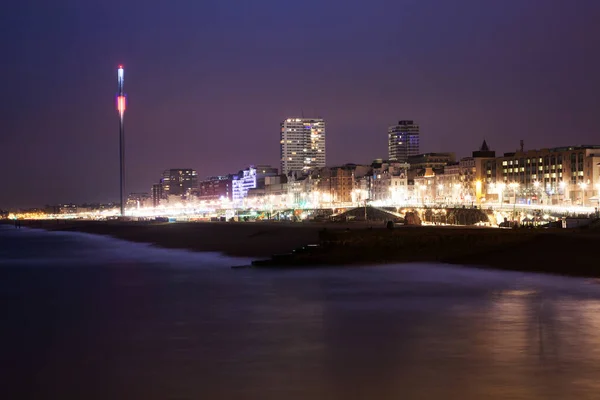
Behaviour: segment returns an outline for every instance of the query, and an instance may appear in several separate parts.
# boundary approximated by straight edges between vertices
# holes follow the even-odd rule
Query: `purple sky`
[[[326,118],[328,164],[365,163],[387,155],[387,127],[401,119],[413,119],[421,125],[421,152],[452,151],[464,157],[485,139],[496,152],[514,151],[522,138],[527,148],[600,143],[600,0],[409,0],[329,1],[325,0],[153,1],[26,0],[6,3],[0,12],[3,86],[0,108],[3,189],[0,193],[0,208],[63,202],[106,201],[118,199],[118,122],[114,104],[117,64],[125,65],[125,87],[129,101],[126,116],[128,191],[147,191],[165,168],[195,167],[201,177],[238,171],[249,164],[270,163],[279,167],[279,122],[288,116],[317,115]]]

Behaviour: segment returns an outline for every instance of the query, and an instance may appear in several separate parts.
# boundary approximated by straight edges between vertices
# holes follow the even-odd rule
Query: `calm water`
[[[586,280],[428,265],[404,265],[377,267],[280,271],[260,270],[233,270],[228,267],[243,262],[211,254],[158,249],[108,238],[74,233],[53,233],[0,226],[0,399],[530,399],[600,399],[600,285]]]

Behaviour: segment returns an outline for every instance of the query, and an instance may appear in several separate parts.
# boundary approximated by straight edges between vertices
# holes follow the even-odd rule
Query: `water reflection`
[[[600,286],[586,280],[429,265],[411,265],[283,271],[228,269],[236,263],[218,256],[158,249],[90,236],[37,234],[34,246],[44,243],[45,258],[19,254],[14,243],[26,250],[28,244],[14,239],[0,241],[0,248],[10,241],[11,262],[0,263],[0,313],[4,329],[0,331],[0,353],[9,373],[7,398],[166,399],[350,399],[597,399],[600,392]]]

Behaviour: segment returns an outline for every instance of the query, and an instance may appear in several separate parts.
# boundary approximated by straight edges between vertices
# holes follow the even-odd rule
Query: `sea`
[[[0,225],[0,399],[345,399],[600,399],[600,284],[595,280],[429,264],[293,269],[231,269],[250,261],[216,254],[167,249],[82,233],[52,232]]]

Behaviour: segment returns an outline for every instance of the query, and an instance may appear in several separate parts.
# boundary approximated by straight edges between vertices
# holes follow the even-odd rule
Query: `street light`
[[[503,205],[503,193],[506,186],[507,185],[503,182],[501,182],[496,185],[498,191],[500,195],[499,198],[500,202],[500,206],[502,209]]]
[[[513,221],[515,221],[516,210],[516,206],[517,190],[519,186],[519,183],[515,182],[513,182],[508,185],[513,189],[514,200],[513,201]]]
[[[583,182],[580,182],[579,185],[582,191],[582,207],[585,206],[585,191],[587,187],[587,183]]]
[[[438,200],[442,199],[444,189],[444,185],[440,183],[440,184],[437,185],[437,190],[436,197]]]
[[[542,199],[540,199],[538,198],[540,185],[540,182],[536,180],[536,181],[533,182],[533,185],[535,189],[535,194],[537,201],[538,199],[539,204],[541,204],[543,203]],[[544,195],[540,196],[543,197],[543,196]]]

